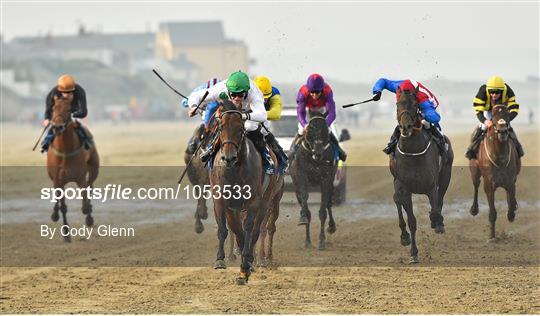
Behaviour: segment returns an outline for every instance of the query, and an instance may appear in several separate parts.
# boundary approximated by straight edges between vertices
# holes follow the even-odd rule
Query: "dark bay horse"
[[[410,253],[410,263],[419,263],[418,250],[416,244],[416,219],[413,211],[412,194],[424,194],[428,196],[431,207],[430,215],[431,227],[438,233],[444,233],[444,226],[442,212],[443,200],[450,181],[453,161],[453,152],[449,140],[446,139],[449,146],[446,155],[440,158],[437,146],[430,133],[422,128],[421,116],[416,99],[417,87],[415,91],[403,90],[398,89],[399,98],[397,102],[397,118],[401,134],[396,149],[395,157],[390,157],[390,170],[394,178],[394,201],[397,207],[398,214],[401,231],[401,244],[405,246],[411,244]],[[401,208],[406,210],[410,236],[407,231]]]
[[[240,275],[237,281],[240,285],[247,283],[253,267],[255,246],[259,237],[261,225],[265,220],[269,212],[277,213],[273,210],[279,203],[283,189],[283,177],[278,174],[269,176],[264,174],[262,166],[262,158],[251,140],[247,137],[241,110],[237,109],[232,102],[224,100],[218,111],[219,136],[220,148],[214,159],[214,165],[210,173],[210,181],[212,185],[215,217],[218,227],[218,235],[219,243],[215,268],[220,269],[226,268],[224,260],[224,244],[228,234],[227,224],[234,234],[241,253]],[[233,191],[233,196],[226,194],[226,190]],[[272,154],[272,158],[276,161],[276,157]]]
[[[76,182],[79,188],[84,188],[88,187],[93,188],[93,184],[98,175],[99,169],[99,158],[95,144],[86,151],[75,130],[75,123],[72,119],[71,114],[71,104],[70,100],[55,97],[51,122],[52,130],[55,136],[51,144],[47,154],[47,168],[48,174],[53,183],[54,188],[63,188],[68,182]],[[61,200],[56,201],[51,218],[55,223],[59,218],[59,209],[62,213],[63,221],[63,235],[66,242],[70,242],[70,237],[68,233],[67,208],[64,196]],[[82,194],[83,198],[82,205],[82,213],[86,215],[85,222],[87,226],[92,226],[94,222],[92,215],[92,205],[86,194]],[[86,134],[92,137],[88,130]]]
[[[326,238],[324,230],[327,217],[329,215],[329,220],[328,233],[333,234],[336,230],[336,225],[332,213],[333,180],[337,169],[337,163],[334,159],[334,153],[329,136],[329,129],[326,122],[325,115],[318,113],[312,113],[304,136],[300,141],[300,145],[290,165],[289,171],[295,188],[296,197],[301,207],[299,225],[305,225],[306,230],[305,245],[306,248],[311,247],[310,229],[311,213],[308,207],[309,190],[309,186],[316,184],[320,186],[321,198],[321,203],[319,211],[319,218],[321,222],[318,250],[324,250],[326,247]]]
[[[473,216],[478,215],[478,189],[482,176],[484,179],[484,190],[486,194],[489,206],[490,235],[489,235],[490,241],[495,241],[495,224],[497,216],[494,199],[496,189],[499,187],[505,188],[507,195],[508,210],[507,217],[510,222],[514,221],[515,215],[518,205],[516,200],[515,183],[521,167],[521,161],[517,154],[515,146],[509,138],[509,112],[507,106],[503,105],[496,105],[492,110],[492,120],[493,124],[487,131],[486,136],[481,143],[478,150],[477,159],[472,159],[469,164],[472,180],[474,187],[474,199],[470,211]]]
[[[196,148],[204,148],[208,141],[208,137],[201,137],[205,135],[204,130],[204,125],[203,125],[196,128],[193,134],[193,148],[186,148],[184,155],[184,160],[187,170],[186,172],[189,180],[192,185],[202,187],[210,184],[209,173],[203,162],[195,157],[188,166],[188,163],[193,155],[197,155],[201,152]],[[208,216],[206,201],[202,195],[197,201],[197,207],[195,213],[195,232],[199,234],[205,230],[201,220],[206,220]]]

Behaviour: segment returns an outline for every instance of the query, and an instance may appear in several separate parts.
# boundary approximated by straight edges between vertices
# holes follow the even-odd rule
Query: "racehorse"
[[[203,148],[206,146],[209,137],[202,137],[202,135],[209,135],[204,133],[204,125],[202,125],[197,127],[192,136],[193,142],[193,148],[186,148],[184,156],[184,161],[186,165],[188,178],[192,185],[195,186],[203,187],[210,184],[209,175],[208,170],[200,159],[191,159],[193,155],[198,155],[199,151],[195,151],[196,148]],[[201,196],[197,201],[197,207],[195,213],[195,232],[199,234],[205,230],[201,220],[206,220],[208,217],[207,207],[205,198]],[[192,163],[189,163],[190,159]]]
[[[317,112],[313,112],[309,114],[311,118],[307,126],[303,137],[299,142],[299,147],[291,162],[289,171],[295,188],[296,197],[301,207],[299,225],[305,225],[306,230],[305,245],[306,248],[311,247],[310,227],[311,217],[311,213],[308,207],[309,190],[309,186],[317,184],[320,185],[321,199],[321,203],[319,211],[319,218],[321,222],[318,249],[323,251],[326,247],[325,223],[328,215],[329,219],[328,233],[333,234],[336,230],[336,225],[332,213],[333,180],[337,169],[337,163],[334,158],[334,151],[329,138],[329,129],[326,122],[326,115]]]
[[[97,177],[99,172],[99,158],[95,144],[85,151],[84,145],[75,130],[75,125],[80,124],[72,120],[71,113],[71,104],[69,100],[61,98],[55,97],[52,115],[51,128],[54,134],[54,138],[47,153],[47,171],[50,178],[53,182],[54,188],[59,188],[63,189],[66,184],[70,182],[76,182],[79,188],[85,188],[89,187],[93,189],[93,184]],[[59,218],[59,210],[62,212],[64,241],[68,242],[71,240],[69,234],[67,218],[67,208],[64,196],[61,199],[56,201],[51,218],[55,223]],[[87,194],[82,194],[83,198],[82,205],[82,213],[86,215],[85,222],[87,226],[92,226],[94,222],[92,215],[92,206]],[[87,130],[87,135],[91,138],[91,134]]]
[[[515,146],[509,138],[509,112],[507,107],[501,104],[493,107],[492,112],[492,119],[493,125],[487,129],[486,137],[482,141],[478,149],[477,159],[472,159],[469,164],[472,180],[474,187],[474,198],[473,203],[470,209],[470,213],[475,217],[478,213],[478,189],[482,176],[484,179],[484,190],[486,194],[489,206],[489,211],[490,231],[489,235],[490,241],[495,241],[495,224],[497,216],[494,199],[496,189],[501,186],[506,190],[507,196],[508,210],[507,217],[510,222],[514,221],[515,215],[518,205],[516,200],[515,183],[521,167],[521,161],[517,154]]]
[[[218,236],[219,242],[215,268],[220,269],[226,268],[224,258],[224,245],[228,232],[227,225],[235,235],[238,246],[241,252],[240,276],[237,280],[238,284],[247,284],[253,267],[255,245],[260,233],[260,227],[271,208],[278,204],[283,190],[283,177],[279,174],[265,175],[262,166],[262,159],[253,142],[247,137],[242,118],[242,109],[238,109],[232,102],[224,99],[218,111],[218,129],[220,146],[219,151],[214,158],[213,167],[210,172],[210,182],[212,186],[212,195],[214,203],[214,211],[218,229]],[[271,152],[274,163],[277,157]],[[231,196],[227,192],[233,191]]]
[[[431,133],[422,128],[421,115],[416,99],[417,87],[414,91],[406,90],[402,91],[398,89],[399,98],[397,102],[397,119],[401,134],[397,146],[395,156],[390,158],[389,166],[394,179],[394,194],[393,198],[397,208],[401,233],[401,242],[403,246],[411,245],[410,252],[410,263],[419,263],[416,241],[416,219],[413,211],[412,194],[424,194],[428,196],[431,208],[430,215],[431,226],[435,232],[440,234],[444,233],[444,226],[442,212],[443,200],[450,181],[454,155],[450,142],[445,135],[448,146],[447,153],[439,159],[439,151]],[[406,210],[410,236],[407,231],[401,208]]]

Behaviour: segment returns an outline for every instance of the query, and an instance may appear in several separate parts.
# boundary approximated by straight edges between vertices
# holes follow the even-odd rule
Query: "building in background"
[[[155,56],[174,62],[183,61],[194,64],[198,69],[198,81],[203,81],[216,76],[220,78],[226,78],[230,73],[238,70],[249,71],[249,59],[247,45],[242,41],[233,40],[225,37],[222,23],[219,21],[212,21],[208,22],[171,22],[161,23],[155,38]]]

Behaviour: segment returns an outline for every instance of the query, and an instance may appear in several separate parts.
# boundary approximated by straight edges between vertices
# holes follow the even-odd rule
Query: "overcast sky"
[[[164,2],[160,3],[138,2],[111,3],[79,2],[8,2],[2,0],[2,34],[6,41],[20,35],[71,34],[76,32],[78,23],[84,23],[89,30],[101,28],[105,32],[127,32],[156,31],[160,22],[169,21],[223,20],[226,37],[242,40],[248,45],[250,56],[256,59],[256,65],[251,69],[251,73],[264,74],[277,81],[286,82],[304,81],[309,73],[318,72],[329,77],[350,82],[372,82],[382,76],[398,79],[413,78],[420,80],[430,78],[441,78],[485,81],[490,75],[499,74],[508,80],[521,80],[530,75],[539,76],[539,5],[538,1],[520,2],[403,2],[298,2],[294,3],[208,2]]]

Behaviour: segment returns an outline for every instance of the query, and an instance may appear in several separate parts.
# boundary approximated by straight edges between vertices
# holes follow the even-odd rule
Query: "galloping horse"
[[[47,154],[47,168],[48,174],[55,188],[63,188],[68,182],[76,182],[79,188],[84,188],[89,187],[93,189],[93,184],[98,175],[99,169],[99,157],[95,145],[86,151],[84,145],[80,140],[75,130],[75,122],[71,119],[70,101],[60,98],[55,97],[55,101],[52,114],[51,127],[55,136]],[[66,242],[70,241],[67,218],[66,216],[67,208],[64,196],[58,201],[56,201],[51,218],[55,223],[59,218],[59,209],[62,213],[63,221],[63,235]],[[92,215],[92,205],[86,194],[83,194],[82,209],[82,213],[86,215],[85,222],[87,226],[92,226],[94,222]],[[86,134],[92,137],[88,130]]]
[[[492,119],[493,125],[487,130],[487,134],[479,147],[477,159],[472,159],[469,164],[474,188],[474,199],[470,211],[473,216],[478,215],[478,189],[482,176],[484,179],[484,188],[488,201],[489,207],[490,235],[490,241],[495,241],[495,224],[497,216],[494,199],[495,192],[498,187],[503,187],[507,193],[508,212],[507,217],[510,222],[513,222],[515,218],[515,212],[518,207],[515,195],[515,183],[521,167],[521,160],[518,158],[515,146],[509,139],[509,113],[508,108],[504,105],[496,105],[492,110]]]
[[[226,268],[224,260],[224,244],[228,233],[227,224],[234,234],[241,253],[241,265],[240,276],[237,280],[239,284],[246,284],[252,271],[254,259],[254,248],[260,233],[260,227],[269,212],[278,213],[275,209],[279,204],[283,189],[283,177],[278,174],[269,176],[264,174],[261,157],[252,141],[246,135],[241,110],[237,109],[232,102],[225,100],[221,105],[218,113],[220,150],[214,159],[214,165],[210,173],[210,181],[212,185],[215,217],[217,222],[219,243],[215,268],[220,269]],[[226,196],[226,188],[236,196]],[[272,158],[276,161],[276,156],[272,152]]]
[[[423,129],[421,122],[422,117],[416,99],[417,87],[415,91],[403,90],[398,89],[399,98],[397,102],[397,119],[401,134],[397,146],[395,157],[390,157],[389,167],[394,179],[394,188],[395,192],[393,198],[397,208],[401,233],[401,245],[406,246],[411,244],[410,253],[410,263],[419,263],[418,250],[416,244],[416,219],[413,211],[412,194],[424,194],[428,196],[431,207],[430,216],[431,226],[437,233],[444,234],[444,226],[442,212],[443,200],[450,181],[453,161],[453,153],[450,142],[445,135],[449,147],[446,154],[439,160],[439,152],[435,141],[429,132]],[[402,212],[402,207],[406,210],[410,236],[407,231]]]
[[[336,230],[336,225],[332,213],[332,203],[333,181],[337,168],[337,164],[334,160],[334,153],[329,136],[329,130],[325,118],[326,116],[320,113],[312,112],[310,120],[306,128],[305,136],[300,140],[300,146],[295,156],[290,165],[289,172],[295,187],[295,191],[298,202],[301,206],[300,218],[299,225],[305,225],[306,229],[305,248],[311,247],[310,229],[311,213],[308,207],[309,189],[309,185],[319,184],[321,192],[321,203],[319,211],[319,218],[321,222],[318,250],[324,250],[326,247],[326,238],[324,230],[327,217],[329,215],[329,220],[328,233],[333,234]]]
[[[188,178],[192,185],[202,187],[210,184],[209,175],[208,170],[200,159],[191,159],[194,154],[198,156],[198,150],[192,153],[187,148],[184,155],[184,161],[186,165]],[[206,220],[208,217],[206,202],[205,198],[201,196],[197,201],[197,208],[195,214],[195,232],[199,234],[205,230],[201,220]],[[204,125],[201,129],[200,125],[194,132],[193,137],[194,148],[204,148],[208,141],[208,137],[201,137],[204,133]],[[191,160],[189,166],[188,163]]]

